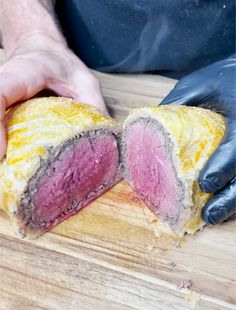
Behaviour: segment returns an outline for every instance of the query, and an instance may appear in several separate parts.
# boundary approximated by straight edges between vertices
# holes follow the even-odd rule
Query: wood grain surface
[[[159,235],[161,224],[142,202],[138,198],[124,181],[123,181],[83,210],[48,233],[35,240],[20,239],[6,214],[0,211],[0,310],[27,309],[84,310],[124,310],[138,309],[143,310],[174,310],[197,309],[215,310],[236,309],[236,250],[235,246],[236,228],[234,221],[212,227],[208,227],[192,236],[187,236],[180,240],[168,234]],[[171,90],[176,81],[156,76],[121,76],[96,73],[101,82],[106,100],[113,114],[122,120],[132,106],[155,105]],[[187,288],[178,288],[184,280],[191,280],[191,286]]]
[[[142,74],[138,75],[122,74],[106,74],[98,72],[93,71],[95,75],[100,81],[104,97],[110,113],[114,117],[119,121],[123,121],[128,114],[131,109],[135,108],[139,108],[145,106],[154,106],[158,105],[161,101],[171,90],[175,86],[176,80],[156,75],[148,75]]]
[[[18,237],[13,226],[5,215],[1,213],[0,222],[0,274],[1,278],[0,287],[0,309],[16,309],[20,307],[27,309],[166,309],[235,309],[236,298],[235,293],[236,260],[235,243],[235,225],[231,222],[215,227],[207,228],[193,236],[187,236],[182,240],[177,240],[173,237],[166,235],[158,236],[157,229],[159,225],[154,216],[138,199],[126,183],[122,182],[83,210],[82,212],[60,225],[51,232],[46,234],[35,240],[25,240]],[[191,280],[192,286],[188,289],[177,289],[182,280]]]

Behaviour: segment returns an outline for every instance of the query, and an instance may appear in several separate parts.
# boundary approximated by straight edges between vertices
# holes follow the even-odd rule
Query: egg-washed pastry
[[[173,232],[180,235],[186,233],[192,233],[201,228],[204,224],[201,218],[201,210],[204,205],[210,198],[211,194],[201,192],[198,183],[198,177],[201,170],[210,156],[218,146],[224,134],[225,126],[223,117],[211,111],[201,108],[171,105],[166,105],[153,108],[143,108],[135,110],[129,115],[124,124],[124,129],[122,141],[122,158],[124,166],[124,173],[126,179],[132,187],[140,196],[154,213],[164,222],[168,223]]]
[[[6,156],[0,163],[0,196],[1,208],[7,212],[17,225],[23,235],[29,234],[36,235],[43,233],[79,211],[90,202],[114,185],[120,178],[120,153],[118,140],[120,136],[120,125],[111,118],[103,115],[99,110],[94,107],[78,103],[66,98],[50,97],[48,98],[37,98],[29,100],[7,111],[6,116],[6,125],[8,142]]]

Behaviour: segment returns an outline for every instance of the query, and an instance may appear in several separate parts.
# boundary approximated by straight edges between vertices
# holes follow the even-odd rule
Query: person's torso
[[[81,59],[90,67],[101,71],[112,72],[141,72],[154,71],[171,76],[180,77],[190,72],[216,61],[227,57],[235,52],[235,0],[229,0],[225,1],[221,0],[134,0],[57,0],[56,9],[62,28],[70,46]]]

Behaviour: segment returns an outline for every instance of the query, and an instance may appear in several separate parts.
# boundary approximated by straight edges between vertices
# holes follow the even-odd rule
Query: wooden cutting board
[[[114,309],[165,309],[171,310],[196,309],[236,309],[235,279],[236,275],[235,223],[231,222],[205,229],[193,236],[187,236],[181,240],[166,235],[158,236],[158,230],[159,224],[155,217],[135,195],[124,181],[79,213],[50,232],[35,240],[25,240],[18,237],[15,233],[14,227],[3,213],[0,214],[0,309]],[[187,289],[178,289],[182,281],[188,281],[191,286]]]
[[[133,192],[125,182],[121,182],[78,214],[60,225],[50,232],[35,240],[20,239],[5,213],[0,212],[0,310],[27,309],[84,310],[124,310],[138,309],[143,310],[174,310],[197,309],[215,310],[236,309],[236,249],[235,245],[236,233],[235,223],[231,222],[205,229],[193,236],[187,236],[181,240],[165,235],[158,236],[160,224],[155,217]],[[112,114],[119,119],[123,119],[131,108],[147,105],[156,105],[173,87],[176,81],[157,76],[120,76],[95,73],[102,83],[104,96]],[[182,284],[192,285],[188,288],[180,288]]]

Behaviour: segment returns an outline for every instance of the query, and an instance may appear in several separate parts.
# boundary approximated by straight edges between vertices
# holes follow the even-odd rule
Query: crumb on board
[[[185,279],[184,281],[183,279],[177,287],[178,290],[182,290],[180,289],[185,288],[186,289],[191,287],[192,285],[192,281],[189,279]]]
[[[147,249],[149,250],[147,251],[154,251],[155,247],[155,246],[151,244],[152,245],[148,245]]]
[[[22,228],[18,228],[20,229],[18,230],[21,237],[21,238],[25,238],[26,237],[26,233],[24,228],[20,227]]]
[[[172,260],[169,264],[169,266],[173,269],[175,269],[176,265],[177,264],[173,261]]]
[[[191,306],[191,309],[195,309],[196,310],[198,309],[198,305],[201,298],[201,295],[193,291],[189,290],[188,290],[187,294],[185,296],[185,300],[189,301]]]
[[[180,242],[177,240],[173,240],[173,245],[177,248],[181,248]]]

